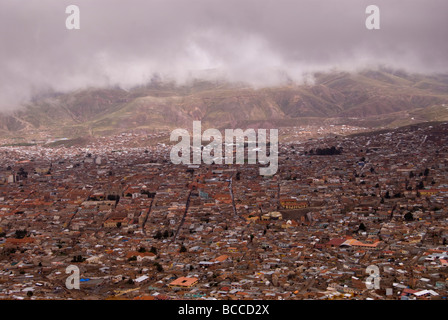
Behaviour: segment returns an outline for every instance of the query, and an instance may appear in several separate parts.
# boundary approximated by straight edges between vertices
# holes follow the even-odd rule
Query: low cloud
[[[209,79],[220,78],[235,82],[246,82],[255,86],[270,86],[292,81],[300,83],[309,79],[310,72],[337,69],[354,71],[360,68],[373,68],[383,65],[412,72],[448,72],[448,44],[446,40],[448,2],[444,0],[369,1],[359,0],[190,0],[28,0],[24,1],[0,0],[0,110],[14,109],[42,90],[68,91],[94,86],[98,87],[116,85],[127,89],[146,82],[156,75],[182,83],[196,77]],[[372,2],[381,9],[381,29],[370,31],[365,28],[365,9]],[[67,30],[65,26],[65,8],[72,4],[78,5],[81,12],[81,30]]]

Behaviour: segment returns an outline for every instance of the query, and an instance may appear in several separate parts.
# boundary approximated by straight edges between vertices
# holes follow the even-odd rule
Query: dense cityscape
[[[324,129],[316,126],[284,128],[279,130],[278,172],[272,176],[260,176],[259,165],[173,165],[170,160],[169,132],[131,132],[96,139],[83,146],[49,146],[42,141],[21,147],[4,140],[0,150],[0,299],[89,299],[184,300],[215,299],[221,300],[368,299],[413,300],[446,299],[448,280],[448,123],[436,123],[410,126],[370,133],[366,128],[334,126]],[[66,287],[67,267],[75,265],[80,271],[80,290],[71,290]],[[379,286],[368,286],[368,266],[377,266]]]

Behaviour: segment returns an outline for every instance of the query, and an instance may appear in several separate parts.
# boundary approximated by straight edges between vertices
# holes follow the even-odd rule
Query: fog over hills
[[[372,3],[366,0],[186,0],[128,0],[56,0],[22,1],[2,0],[0,14],[0,110],[16,110],[32,98],[52,91],[69,93],[88,88],[120,87],[125,91],[146,83],[156,76],[165,82],[173,81],[182,86],[195,79],[212,81],[221,80],[231,83],[245,82],[256,88],[283,86],[292,82],[298,85],[310,82],[313,73],[337,70],[353,72],[385,66],[414,73],[447,73],[448,46],[446,39],[448,2],[441,0],[373,1],[381,9],[381,29],[372,31],[365,28],[366,7]],[[80,9],[80,30],[66,30],[66,7],[75,3]],[[306,112],[303,108],[296,114],[314,114],[318,110]]]
[[[411,118],[416,122],[448,120],[448,75],[427,75],[413,74],[385,69],[376,69],[357,73],[337,72],[315,74],[313,83],[298,85],[294,84],[262,88],[254,88],[248,85],[214,81],[194,81],[184,85],[162,82],[155,79],[146,85],[126,90],[115,87],[79,90],[68,93],[49,92],[37,98],[18,111],[3,113],[0,118],[0,135],[7,137],[20,136],[29,137],[37,132],[68,138],[87,136],[96,136],[113,134],[129,130],[173,129],[178,127],[191,128],[193,120],[201,120],[204,127],[214,127],[218,128],[259,126],[268,127],[294,126],[304,123],[318,123],[325,119],[332,119],[346,124],[355,123],[376,127],[383,126],[396,126],[407,124]]]
[[[2,0],[0,14],[0,36],[2,43],[0,54],[0,137],[32,137],[38,134],[65,137],[99,136],[132,129],[150,130],[160,128],[191,127],[192,120],[201,120],[205,126],[257,126],[274,127],[295,125],[312,121],[319,123],[324,119],[381,126],[397,126],[414,121],[445,120],[448,89],[448,45],[446,41],[448,3],[444,0],[374,1],[381,11],[381,30],[367,30],[365,26],[367,0],[190,0],[129,0],[76,0],[80,13],[80,30],[67,30],[65,23],[67,6],[75,4],[67,0],[46,0],[21,2]]]

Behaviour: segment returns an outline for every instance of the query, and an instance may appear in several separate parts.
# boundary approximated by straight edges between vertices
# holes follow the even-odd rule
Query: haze
[[[385,66],[419,73],[448,72],[448,44],[446,40],[448,4],[447,0],[336,0],[219,0],[28,0],[24,1],[0,0],[0,110],[13,110],[35,95],[50,90],[65,92],[90,87],[119,86],[125,89],[148,82],[155,76],[183,83],[194,78],[219,79],[235,82],[245,82],[258,87],[280,85],[288,81],[301,82],[311,80],[310,73],[315,71],[344,70],[353,71],[358,69]],[[365,8],[373,3],[381,8],[381,30],[366,30],[365,25]],[[66,15],[65,8],[71,4],[79,5],[81,13],[81,30],[67,30],[65,26]]]

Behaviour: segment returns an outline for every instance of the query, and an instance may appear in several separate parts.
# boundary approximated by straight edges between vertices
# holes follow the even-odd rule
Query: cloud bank
[[[446,39],[448,2],[444,0],[334,0],[78,0],[0,0],[0,110],[14,109],[35,94],[45,90],[68,91],[89,87],[120,86],[127,89],[147,82],[156,75],[182,83],[193,78],[223,78],[229,81],[245,82],[257,86],[272,86],[291,80],[299,83],[306,80],[310,72],[337,69],[352,71],[362,68],[373,68],[380,65],[421,73],[448,72],[448,43]],[[381,30],[367,30],[365,26],[365,8],[372,3],[381,9]],[[80,8],[81,30],[66,30],[66,7],[73,4]]]

